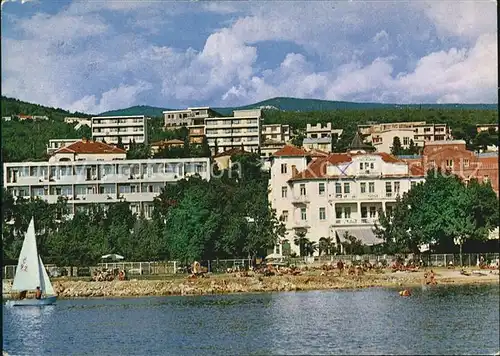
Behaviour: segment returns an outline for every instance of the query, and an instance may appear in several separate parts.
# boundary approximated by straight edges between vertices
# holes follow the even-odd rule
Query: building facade
[[[291,133],[289,125],[277,124],[270,124],[266,125],[262,125],[261,132],[261,157],[271,157],[273,153],[284,147],[290,140],[291,136]]]
[[[213,154],[215,154],[226,151],[232,148],[241,148],[246,151],[251,152],[258,152],[261,146],[261,131],[262,113],[260,109],[253,109],[251,110],[235,110],[232,117],[214,117],[205,119],[205,132],[209,146]]]
[[[299,232],[303,232],[308,240],[318,244],[321,238],[330,238],[340,247],[346,233],[356,237],[368,246],[380,243],[373,233],[373,227],[378,218],[379,210],[389,210],[393,208],[397,197],[424,180],[423,170],[418,167],[412,167],[405,162],[385,153],[371,153],[352,146],[350,152],[339,154],[329,154],[325,156],[310,157],[306,151],[293,146],[287,146],[275,153],[271,169],[270,190],[269,199],[272,206],[286,226],[287,232],[286,236],[275,248],[275,253],[285,255],[291,252],[299,253],[299,247],[293,242]]]
[[[417,147],[424,147],[425,143],[436,141],[452,140],[451,129],[445,124],[428,124],[424,121],[420,122],[409,122],[385,123],[366,125],[358,125],[358,130],[361,135],[365,136],[365,141],[372,144],[376,148],[378,152],[383,152],[390,153],[393,143],[394,137],[399,137],[402,148],[408,149],[412,140]]]
[[[47,146],[47,155],[51,155],[59,149],[70,145],[80,140],[75,138],[76,139],[53,139],[49,140],[49,142]]]
[[[332,146],[332,140],[338,140],[341,136],[344,130],[340,129],[332,129],[332,123],[323,124],[319,123],[314,125],[311,124],[307,124],[305,133],[305,137],[303,141],[303,147],[307,150],[313,150],[313,149],[322,151],[331,152]]]
[[[91,121],[92,137],[99,141],[104,141],[109,144],[118,144],[120,138],[125,148],[129,148],[131,143],[134,141],[139,144],[148,144],[147,126],[147,122],[149,118],[143,115],[133,115],[131,116],[112,116],[92,117]]]
[[[424,147],[422,155],[411,157],[401,157],[409,164],[421,167],[427,172],[431,169],[438,169],[442,171],[447,171],[456,175],[466,182],[466,183],[472,179],[476,179],[480,182],[490,182],[494,191],[499,194],[498,177],[498,152],[482,153],[477,153],[466,149],[466,142],[463,140],[452,140],[448,141],[442,141],[428,142]]]
[[[56,151],[48,162],[12,162],[4,164],[4,187],[10,191],[15,197],[38,197],[50,203],[56,203],[60,197],[66,198],[70,209],[69,215],[88,208],[90,204],[95,203],[106,206],[107,204],[122,201],[130,201],[132,211],[137,214],[144,213],[146,218],[150,218],[152,212],[154,199],[165,185],[174,183],[179,180],[197,174],[204,179],[210,180],[210,158],[163,159],[145,160],[126,160],[126,151],[99,142],[81,141]]]

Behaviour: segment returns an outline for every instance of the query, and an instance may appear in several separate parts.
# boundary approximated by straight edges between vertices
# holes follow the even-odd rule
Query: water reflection
[[[5,326],[17,341],[21,344],[22,349],[30,350],[31,351],[36,352],[44,349],[45,341],[47,334],[51,328],[50,326],[53,321],[55,306],[46,306],[42,307],[32,306],[3,306],[5,315],[5,308],[8,308],[9,316],[9,323]]]
[[[54,306],[41,308],[4,308],[4,349],[11,354],[53,354],[57,355],[84,354],[103,354],[116,355],[119,349],[121,355],[253,354],[492,354],[498,351],[499,305],[498,286],[415,289],[411,298],[400,298],[397,290],[375,289],[356,291],[332,291],[210,296],[141,298],[133,299],[62,300]]]

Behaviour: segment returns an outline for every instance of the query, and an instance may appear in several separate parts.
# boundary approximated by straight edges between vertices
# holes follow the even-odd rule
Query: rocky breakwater
[[[248,273],[244,275],[240,274],[206,275],[202,277],[186,277],[186,275],[179,275],[169,279],[149,280],[103,281],[99,282],[91,281],[74,281],[62,279],[53,282],[54,287],[60,298],[124,297],[221,294],[238,293],[269,292],[311,290],[344,289],[375,287],[410,287],[424,284],[424,272],[398,272],[366,273],[358,275],[341,274],[337,271],[310,271],[299,275],[263,276],[259,274]],[[460,275],[459,271],[442,271],[436,274],[437,284],[498,283],[498,274],[478,277],[471,276],[465,277]],[[11,283],[4,281],[4,298],[17,297],[10,294],[10,287]]]

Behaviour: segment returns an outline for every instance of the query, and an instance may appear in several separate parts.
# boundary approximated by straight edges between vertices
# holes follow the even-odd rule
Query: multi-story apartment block
[[[343,131],[342,129],[332,129],[332,123],[329,122],[324,125],[320,123],[315,125],[307,124],[305,134],[306,136],[303,141],[303,147],[308,150],[316,149],[328,152],[331,152],[332,140],[337,139],[342,135]]]
[[[193,108],[188,108],[184,110],[176,110],[164,111],[164,127],[168,130],[177,129],[184,126],[188,129],[190,143],[201,144],[205,135],[205,118],[222,116],[208,107],[195,107]]]
[[[79,141],[55,152],[53,157],[47,162],[20,162],[4,164],[4,186],[16,197],[38,197],[50,203],[56,203],[60,197],[66,198],[70,209],[69,216],[76,212],[88,208],[89,204],[95,203],[105,205],[111,203],[125,200],[131,203],[131,208],[134,213],[143,213],[147,218],[151,217],[154,199],[165,185],[196,174],[200,175],[204,179],[210,180],[210,158],[163,159],[145,160],[125,160],[126,152],[116,147],[110,146],[100,142],[86,141]]]
[[[289,125],[277,124],[270,124],[266,125],[262,125],[261,132],[261,157],[269,157],[275,152],[284,147],[290,140],[290,135],[291,133]]]
[[[119,141],[118,139],[120,136],[124,147],[128,149],[133,141],[137,143],[148,143],[147,128],[147,122],[149,118],[142,115],[135,115],[131,116],[113,116],[91,117],[92,137],[99,141],[104,141],[108,143],[116,145]]]
[[[431,169],[439,169],[442,171],[448,171],[458,176],[467,183],[472,179],[476,179],[481,182],[490,182],[494,191],[499,195],[498,170],[498,152],[482,153],[477,153],[466,149],[466,142],[463,140],[450,140],[448,141],[439,141],[429,142],[425,144],[422,155],[409,157],[403,156],[400,158],[412,165],[418,166],[423,168],[425,172]]]
[[[410,165],[386,153],[371,153],[365,150],[363,145],[355,144],[361,141],[356,137],[348,152],[340,154],[332,154],[312,159],[305,150],[292,146],[287,146],[275,153],[271,171],[269,200],[286,226],[287,233],[284,239],[275,247],[275,253],[286,255],[292,251],[299,254],[299,247],[293,243],[299,231],[304,232],[307,239],[318,244],[321,238],[332,238],[340,247],[346,232],[356,237],[368,246],[380,243],[372,231],[380,210],[389,210],[393,208],[397,198],[416,184],[424,180],[423,170],[419,167]]]
[[[235,110],[232,117],[215,117],[205,118],[205,132],[210,148],[214,154],[236,147],[240,147],[245,150],[251,152],[258,152],[261,146],[261,128],[262,114],[261,109],[252,109],[250,110]]]
[[[151,150],[152,154],[155,154],[164,149],[168,148],[179,147],[183,147],[184,145],[184,141],[176,139],[171,139],[173,140],[163,140],[151,143]]]
[[[485,131],[489,131],[491,130],[495,132],[498,132],[498,124],[477,124],[476,127],[477,133],[479,133]]]
[[[49,140],[49,142],[47,146],[47,155],[51,155],[59,149],[70,145],[80,140],[75,138],[76,139],[53,139]]]
[[[163,111],[164,119],[164,125],[165,129],[175,129],[179,128],[183,126],[204,125],[206,119],[204,118],[222,116],[216,112],[209,107],[194,107],[181,110],[173,110]]]
[[[408,122],[386,123],[363,125],[358,125],[358,131],[365,137],[365,141],[372,143],[378,152],[383,152],[390,153],[393,143],[394,137],[399,137],[402,148],[408,148],[412,140],[417,147],[424,147],[425,143],[435,141],[452,140],[451,129],[445,124],[428,124],[424,121],[420,122]]]

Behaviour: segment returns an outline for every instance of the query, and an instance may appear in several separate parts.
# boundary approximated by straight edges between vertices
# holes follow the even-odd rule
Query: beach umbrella
[[[268,257],[267,255],[265,259],[279,259],[283,257],[281,255],[276,253],[271,253],[273,254],[269,254]]]
[[[104,255],[100,258],[105,259],[110,259],[114,261],[121,260],[125,259],[124,258],[123,256],[116,254],[106,254],[108,255]]]

